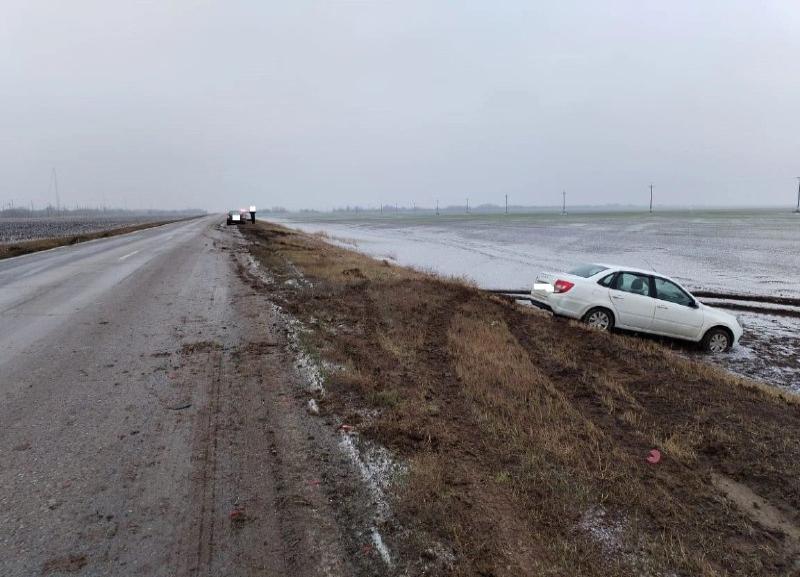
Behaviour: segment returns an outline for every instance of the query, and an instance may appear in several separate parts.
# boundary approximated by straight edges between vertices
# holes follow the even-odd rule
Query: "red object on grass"
[[[652,449],[649,454],[649,455],[646,459],[648,463],[653,464],[657,464],[661,459],[661,452],[657,449]]]

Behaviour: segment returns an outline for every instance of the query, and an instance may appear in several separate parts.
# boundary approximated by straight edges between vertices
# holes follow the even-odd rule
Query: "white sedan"
[[[531,294],[535,304],[551,310],[554,314],[582,320],[592,327],[603,330],[617,328],[659,335],[701,343],[704,350],[713,353],[724,353],[739,341],[743,331],[735,316],[700,303],[677,282],[656,272],[627,267],[592,264],[580,266],[566,273],[542,273],[538,275]]]

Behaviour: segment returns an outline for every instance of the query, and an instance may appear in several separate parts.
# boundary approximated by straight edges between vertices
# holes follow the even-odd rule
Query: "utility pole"
[[[505,213],[507,216],[508,212],[508,194],[505,194]]]
[[[653,211],[653,184],[650,184],[650,207],[649,211],[652,215]]]
[[[566,191],[562,189],[562,216],[567,214],[566,213]]]
[[[57,214],[60,213],[60,199],[58,187],[57,173],[55,168],[53,166],[52,171],[52,180],[53,180],[56,199],[56,204]]]
[[[437,198],[436,203],[436,215],[439,216],[439,202]]]
[[[798,194],[797,207],[795,211],[795,213],[796,213],[800,214],[800,176],[797,177],[798,181]]]
[[[466,213],[469,214],[469,198],[467,198],[466,201]]]

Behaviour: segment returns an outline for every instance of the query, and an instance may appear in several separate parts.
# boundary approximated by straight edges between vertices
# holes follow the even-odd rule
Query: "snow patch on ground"
[[[384,561],[388,566],[392,566],[392,562],[390,554],[388,549],[383,541],[382,536],[376,528],[373,528],[371,534],[374,545]]]
[[[637,574],[643,577],[677,577],[673,571],[665,571],[661,568],[653,569],[642,551],[631,550],[624,542],[626,532],[630,529],[624,519],[613,519],[602,506],[595,506],[588,509],[582,516],[577,525],[578,529],[598,544],[607,558],[620,558],[631,567],[635,569]]]
[[[362,439],[356,432],[341,430],[339,445],[342,451],[356,468],[372,497],[376,508],[375,518],[369,530],[371,539],[375,548],[388,567],[392,566],[391,554],[377,526],[391,519],[391,511],[387,492],[390,484],[397,475],[405,471],[405,467],[397,462],[386,448]],[[308,390],[313,396],[307,403],[308,412],[315,415],[320,411],[316,400],[325,396],[324,370],[337,370],[341,367],[315,359],[309,352],[303,342],[303,334],[308,332],[301,322],[272,301],[273,312],[285,323],[290,350],[295,358],[295,367]],[[248,254],[247,269],[249,273],[269,284],[274,283],[274,279]]]
[[[378,526],[390,519],[391,513],[387,492],[390,484],[396,477],[405,471],[405,467],[399,464],[385,448],[365,440],[360,437],[357,432],[342,430],[340,440],[340,447],[358,469],[362,480],[368,488],[376,505],[376,514],[371,531],[373,543],[387,566],[392,566],[391,555],[381,536]]]
[[[376,523],[386,522],[390,516],[389,502],[387,496],[388,489],[392,481],[399,475],[405,472],[405,467],[399,464],[385,448],[361,438],[357,432],[342,430],[340,434],[340,446],[345,453],[357,467],[363,480],[368,487],[377,505]]]
[[[622,522],[610,520],[604,508],[598,506],[591,508],[584,513],[578,524],[579,528],[599,544],[605,553],[610,555],[619,553],[623,547],[624,528]]]
[[[324,397],[325,393],[324,383],[325,379],[322,367],[320,363],[308,353],[307,348],[303,343],[301,336],[309,331],[303,327],[301,322],[282,311],[288,330],[289,349],[293,352],[295,360],[295,367],[305,383],[310,393],[319,398]]]

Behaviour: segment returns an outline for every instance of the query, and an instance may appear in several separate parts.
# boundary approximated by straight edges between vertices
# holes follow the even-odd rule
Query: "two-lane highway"
[[[78,314],[102,301],[103,296],[130,276],[138,273],[155,259],[167,258],[182,245],[196,242],[201,231],[209,226],[209,218],[161,226],[111,238],[97,240],[0,261],[0,372],[3,365],[16,359],[34,342],[45,337]],[[29,362],[31,358],[24,356],[24,362]],[[9,392],[4,388],[0,394]]]
[[[128,234],[0,261],[0,461],[0,576],[22,576],[82,570],[87,575],[134,574],[175,575],[175,568],[149,566],[142,556],[162,563],[181,548],[181,516],[175,512],[189,508],[192,428],[179,426],[180,415],[171,419],[165,407],[203,393],[177,390],[168,378],[176,369],[174,355],[191,331],[193,338],[225,343],[224,318],[231,313],[227,294],[231,264],[226,252],[215,249],[213,235],[220,218],[213,217],[165,225]]]
[[[173,577],[232,575],[362,575],[343,552],[360,550],[353,531],[342,532],[330,494],[336,491],[323,483],[309,484],[308,479],[320,479],[322,466],[334,468],[326,479],[353,478],[335,458],[339,441],[334,430],[307,415],[283,317],[277,314],[266,292],[255,290],[240,270],[246,254],[243,238],[220,217],[210,217],[0,261],[0,577],[51,575]]]

